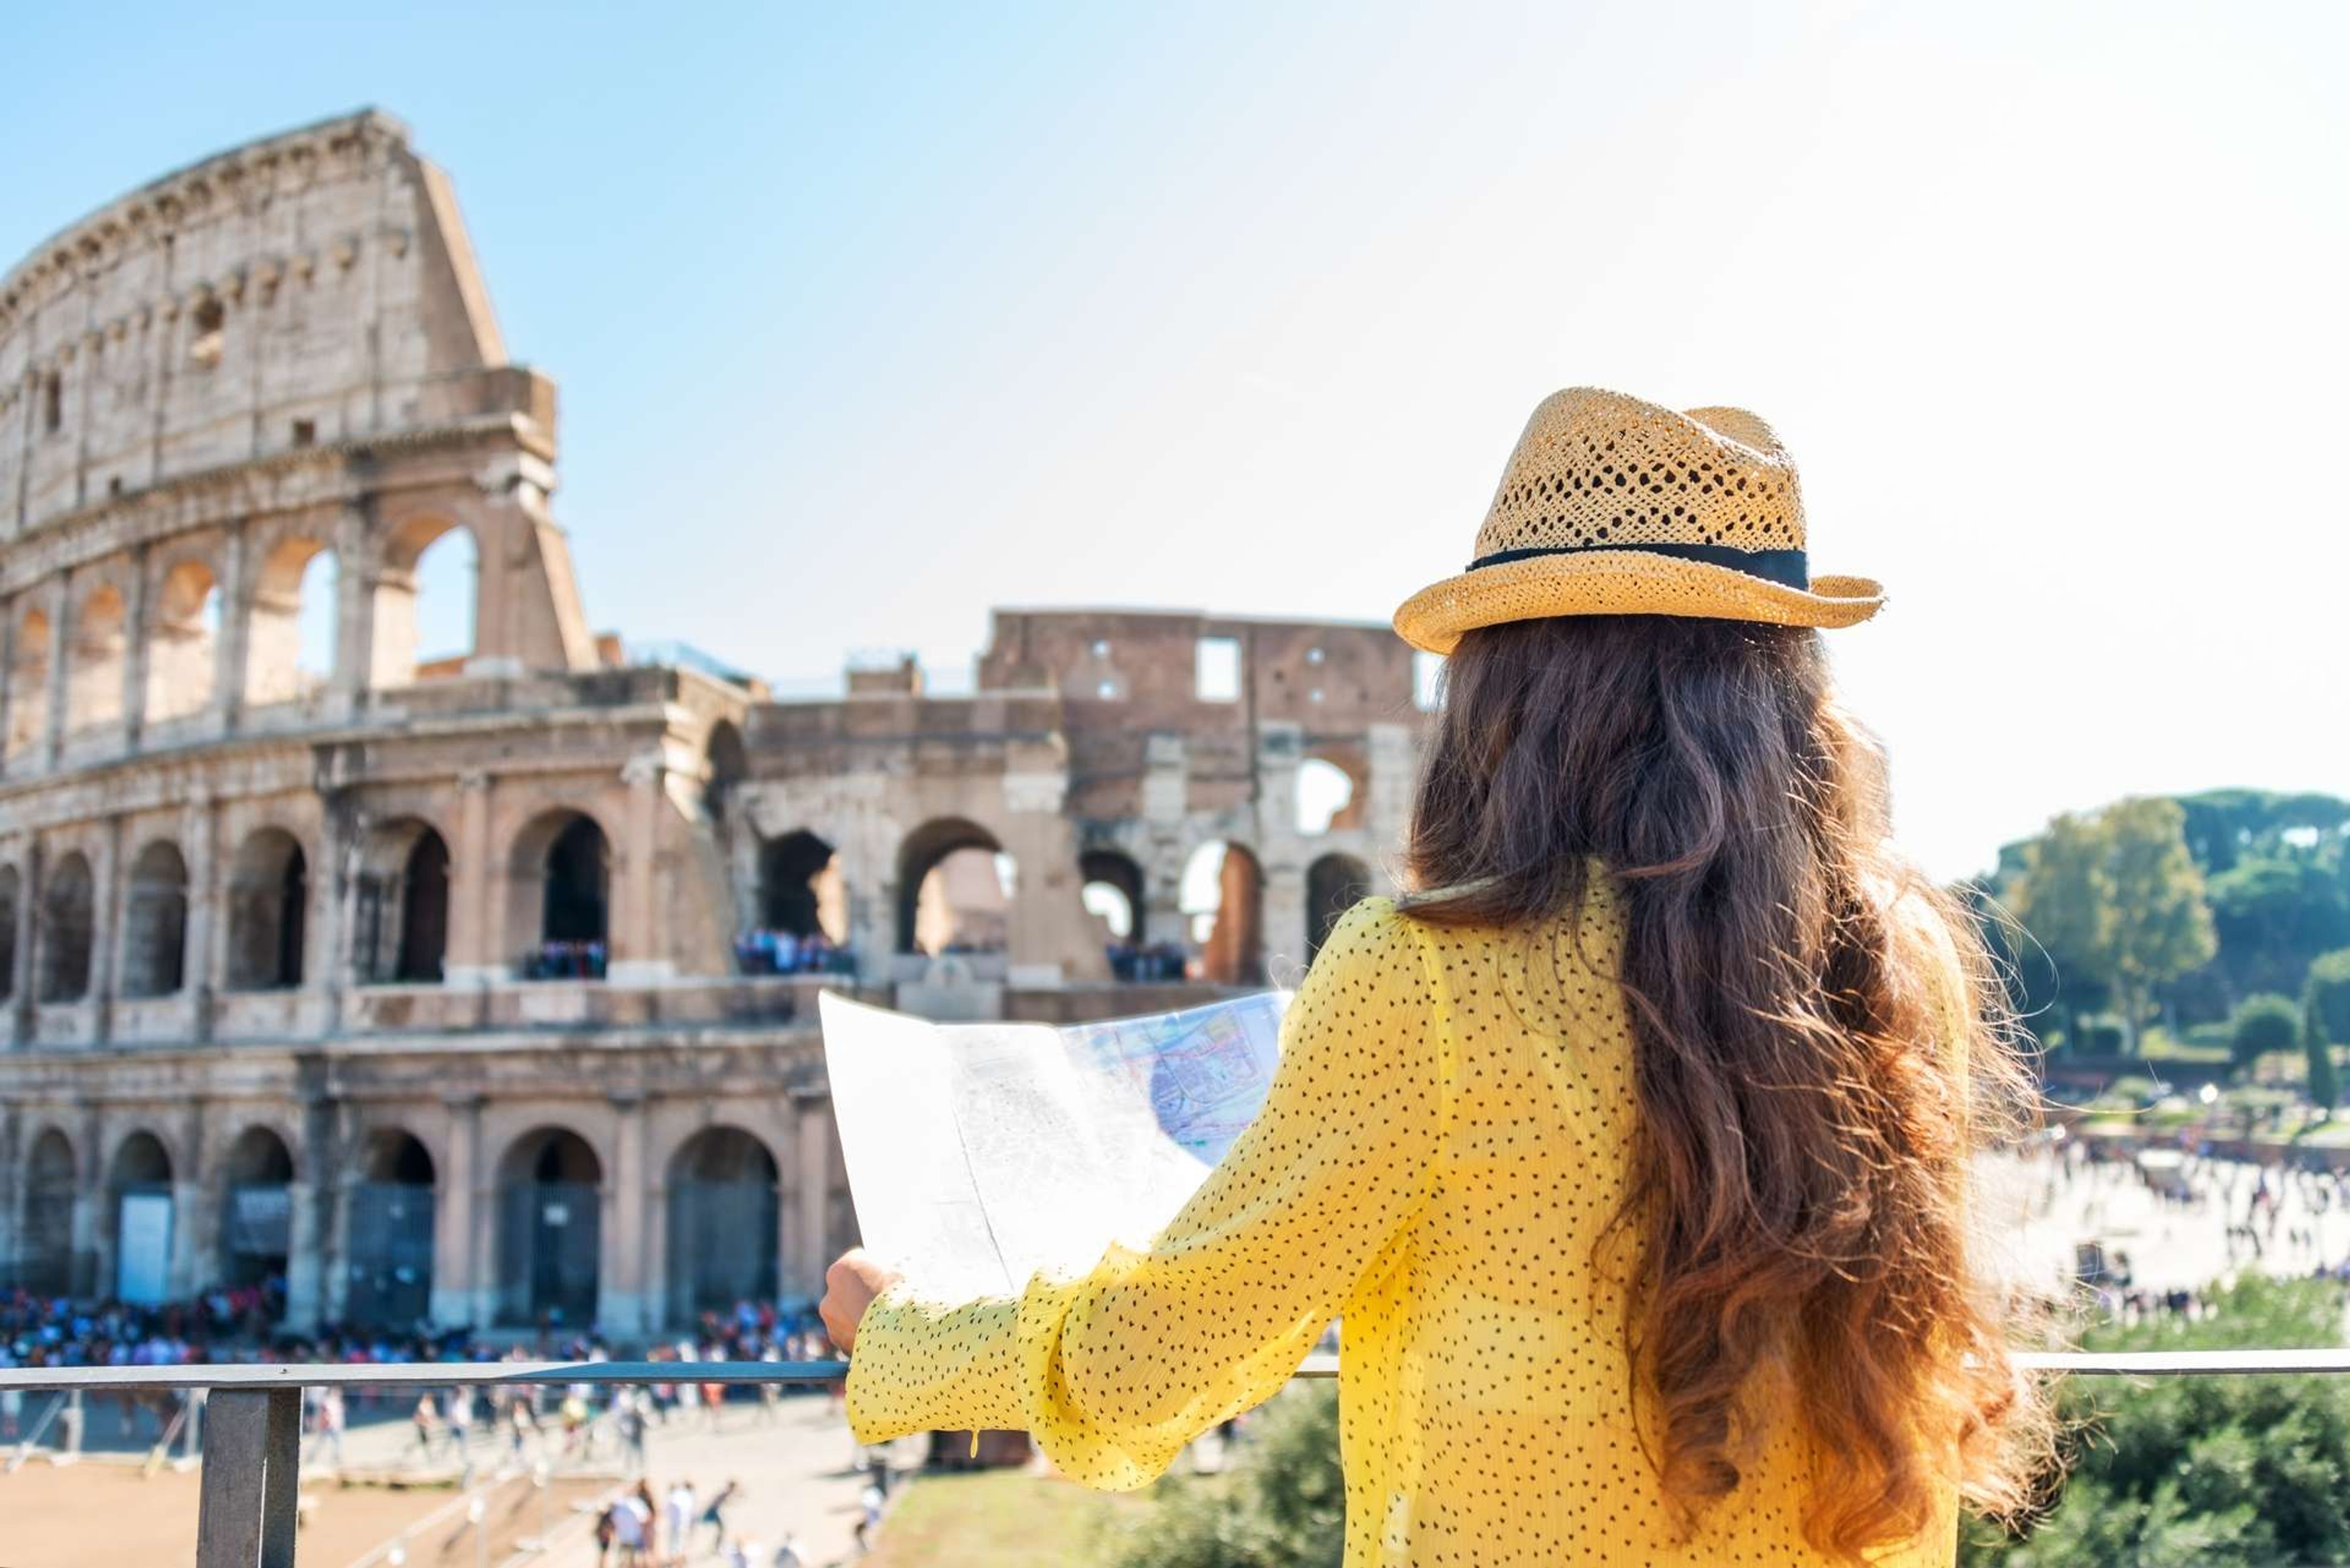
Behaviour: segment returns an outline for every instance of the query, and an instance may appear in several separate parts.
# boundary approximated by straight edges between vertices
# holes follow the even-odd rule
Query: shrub
[[[2322,954],[2310,964],[2304,993],[2308,1023],[2335,1044],[2350,1044],[2350,948]]]
[[[2074,1380],[2063,1392],[2063,1407],[2076,1428],[2072,1472],[2052,1505],[2025,1537],[2017,1541],[1978,1521],[1963,1531],[1960,1562],[1970,1568],[2105,1568],[2111,1564],[2207,1564],[2225,1567],[2344,1561],[2350,1547],[2350,1377],[2228,1376]],[[2157,1317],[2129,1326],[2102,1325],[2083,1334],[2083,1348],[2097,1351],[2334,1347],[2341,1343],[2343,1293],[2332,1281],[2251,1278],[2207,1296],[2218,1315],[2190,1324]]]
[[[2249,997],[2238,1007],[2232,1018],[2230,1042],[2232,1060],[2240,1066],[2248,1065],[2262,1054],[2293,1050],[2299,1044],[2301,1011],[2289,998],[2273,993],[2261,993]]]

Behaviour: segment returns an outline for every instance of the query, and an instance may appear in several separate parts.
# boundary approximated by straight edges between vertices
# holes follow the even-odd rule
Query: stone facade
[[[631,662],[589,630],[550,501],[556,474],[554,385],[505,356],[447,180],[373,111],[258,141],[161,179],[63,232],[0,281],[0,985],[10,1051],[0,1056],[0,1261],[36,1287],[103,1296],[126,1283],[171,1296],[282,1271],[289,1321],[596,1322],[627,1338],[745,1292],[806,1297],[854,1230],[812,1017],[821,985],[946,1015],[1074,1020],[1172,1005],[1295,974],[1346,900],[1389,887],[1420,733],[1411,653],[1383,627],[1110,611],[999,611],[971,696],[928,696],[913,666],[851,670],[840,701],[786,703],[695,668]],[[473,649],[460,659],[419,663],[416,566],[428,547],[462,532],[476,549]],[[1102,888],[1126,906],[1132,940],[1187,953],[1189,976],[1119,984],[1105,945]],[[775,927],[842,948],[833,974],[746,973],[739,934]],[[332,553],[332,668],[306,676],[296,658],[311,562]],[[1326,831],[1297,827],[1298,778],[1334,768],[1349,795]],[[969,852],[995,856],[1004,896],[982,919],[968,905]],[[958,929],[972,951],[924,952]]]

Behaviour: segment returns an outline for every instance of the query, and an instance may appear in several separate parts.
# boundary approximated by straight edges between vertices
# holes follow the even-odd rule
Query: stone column
[[[460,774],[457,842],[452,848],[448,947],[444,965],[445,982],[452,986],[484,985],[505,975],[509,961],[502,950],[496,898],[504,881],[490,836],[492,777],[484,772],[472,771]]]
[[[103,1125],[101,1112],[93,1106],[85,1110],[76,1147],[79,1178],[74,1196],[71,1228],[73,1254],[71,1284],[75,1293],[87,1296],[112,1295],[116,1282],[112,1272],[112,1234],[114,1223],[106,1183],[107,1152],[102,1143]]]
[[[674,963],[660,944],[656,888],[659,839],[662,822],[664,758],[656,748],[631,757],[621,775],[629,789],[621,828],[624,837],[617,893],[611,908],[608,976],[614,982],[641,984],[664,981],[674,971]]]
[[[646,1116],[642,1094],[623,1091],[609,1096],[617,1125],[612,1168],[606,1180],[608,1224],[604,1231],[598,1321],[608,1333],[631,1336],[651,1326],[646,1302]]]
[[[439,1326],[487,1326],[494,1300],[484,1274],[490,1246],[483,1234],[491,1229],[494,1211],[482,1203],[484,1178],[481,1150],[481,1095],[463,1094],[446,1097],[447,1127],[444,1165],[435,1172],[435,1242],[430,1314]]]
[[[153,629],[150,624],[153,594],[144,545],[134,550],[129,597],[125,606],[125,653],[123,662],[123,686],[120,700],[122,749],[127,752],[139,747],[144,724],[149,681],[150,646]]]
[[[62,584],[54,599],[54,613],[50,618],[50,655],[47,676],[47,707],[44,733],[39,742],[42,769],[48,770],[56,767],[66,731],[68,663],[74,613],[70,584]]]
[[[225,949],[224,909],[226,894],[219,871],[216,815],[209,797],[200,794],[190,797],[183,809],[181,838],[188,862],[188,907],[184,936],[186,959],[183,981],[191,1036],[199,1043],[211,1039],[213,1000],[223,983]]]
[[[795,1248],[784,1264],[794,1282],[791,1293],[820,1295],[824,1275],[832,1260],[827,1253],[827,1224],[829,1176],[829,1145],[833,1131],[829,1101],[813,1100],[799,1105],[795,1130]]]
[[[286,1325],[296,1333],[315,1332],[322,1318],[328,1246],[333,1228],[330,1208],[338,1184],[339,1152],[334,1134],[332,1105],[324,1096],[310,1096],[303,1102],[301,1144],[288,1195],[290,1210]]]
[[[13,709],[16,699],[17,650],[22,600],[12,600],[0,607],[0,774],[16,772],[21,760],[10,753],[8,742],[13,732]]]
[[[373,673],[377,555],[368,524],[368,507],[345,508],[334,531],[337,557],[337,628],[333,670],[329,679],[326,711],[330,718],[348,717],[361,705]]]
[[[12,957],[12,1031],[15,1042],[19,1047],[33,1044],[36,1034],[36,953],[40,929],[37,912],[45,891],[43,872],[44,854],[37,838],[28,840],[22,858],[19,879],[16,940]]]
[[[22,1107],[11,1103],[0,1110],[0,1258],[22,1259],[25,1253],[23,1211],[26,1195],[21,1179],[24,1159]]]
[[[93,1042],[103,1044],[111,1039],[111,1013],[117,988],[127,909],[128,872],[124,852],[124,822],[120,815],[108,818],[100,865],[94,867],[93,918],[99,927],[92,934],[88,997],[94,1015]]]
[[[224,1193],[213,1188],[204,1154],[205,1120],[203,1102],[191,1101],[180,1116],[178,1161],[172,1171],[172,1231],[166,1294],[172,1299],[184,1299],[213,1283],[217,1275],[216,1257]]]
[[[239,523],[228,530],[219,590],[222,610],[215,647],[215,668],[210,709],[215,728],[225,733],[238,727],[245,686],[255,569],[244,524]]]

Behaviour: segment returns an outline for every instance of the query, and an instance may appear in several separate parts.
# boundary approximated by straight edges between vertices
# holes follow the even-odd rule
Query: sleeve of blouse
[[[1361,900],[1340,919],[1293,999],[1281,1027],[1281,1060],[1263,1109],[1180,1213],[1142,1251],[1114,1244],[1090,1273],[1068,1280],[1040,1272],[1019,1296],[950,1303],[923,1300],[914,1284],[895,1285],[873,1302],[859,1329],[848,1375],[847,1414],[857,1439],[868,1443],[921,1429],[1024,1428],[1064,1473],[1097,1487],[1124,1490],[1149,1483],[1199,1434],[1277,1392],[1378,1258],[1417,1214],[1433,1183],[1446,1101],[1448,1045],[1431,950],[1422,933],[1384,898]]]

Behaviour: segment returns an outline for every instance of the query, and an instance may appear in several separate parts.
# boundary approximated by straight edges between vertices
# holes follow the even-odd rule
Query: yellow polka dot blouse
[[[1263,1110],[1176,1220],[1143,1251],[1116,1246],[1082,1279],[1035,1278],[1019,1297],[947,1303],[921,1298],[919,1280],[894,1286],[873,1303],[858,1334],[847,1386],[849,1421],[861,1442],[926,1429],[1025,1428],[1062,1472],[1097,1487],[1129,1490],[1152,1480],[1193,1438],[1277,1392],[1332,1320],[1341,1318],[1341,1442],[1347,1487],[1346,1568],[1384,1564],[1807,1564],[1828,1562],[1802,1541],[1807,1443],[1793,1420],[1767,1442],[1741,1485],[1690,1534],[1676,1530],[1635,1427],[1623,1343],[1626,1265],[1592,1255],[1622,1190],[1635,1103],[1624,1002],[1607,972],[1621,945],[1619,911],[1597,885],[1575,931],[1527,932],[1421,924],[1374,897],[1345,914],[1299,988],[1283,1025],[1281,1064]],[[1955,1500],[1942,1526],[1887,1563],[1950,1564],[1955,1549]]]

